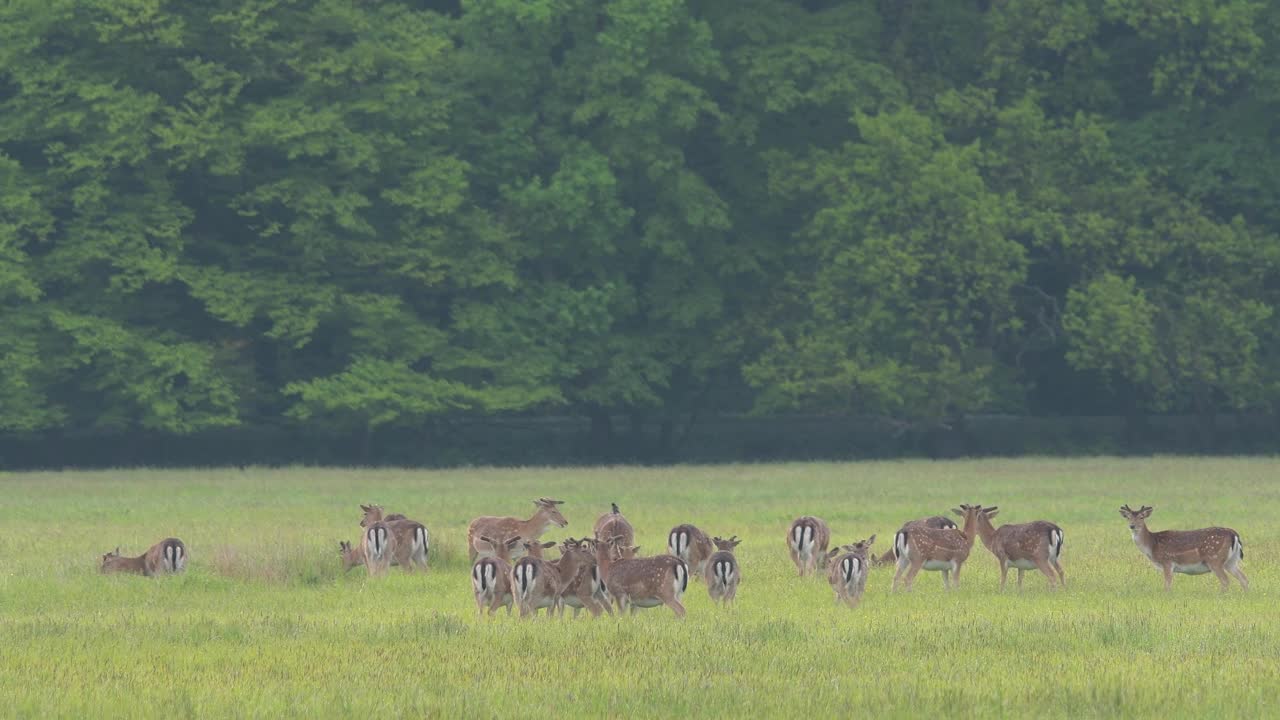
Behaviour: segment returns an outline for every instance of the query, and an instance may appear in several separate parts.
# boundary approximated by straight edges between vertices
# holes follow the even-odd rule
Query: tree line
[[[401,2],[386,0],[13,0],[0,7],[0,433],[185,434],[279,424],[357,434],[419,427],[445,417],[579,416],[605,437],[620,416],[670,436],[701,413],[803,413],[880,417],[892,427],[936,427],[974,415],[1275,414],[1280,401],[1280,4],[1249,0],[911,0],[485,0]]]

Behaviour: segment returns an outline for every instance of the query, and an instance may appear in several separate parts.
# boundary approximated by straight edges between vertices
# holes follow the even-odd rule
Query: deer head
[[[1145,526],[1145,520],[1152,514],[1153,508],[1150,506],[1144,506],[1140,509],[1135,511],[1126,504],[1120,508],[1120,513],[1129,523],[1129,528],[1134,531],[1140,526]]]
[[[534,501],[534,503],[541,511],[545,513],[550,520],[559,527],[563,528],[567,526],[567,521],[561,513],[557,506],[564,502],[543,497]]]
[[[741,542],[735,535],[726,540],[719,537],[713,538],[713,543],[719,551],[732,552]]]

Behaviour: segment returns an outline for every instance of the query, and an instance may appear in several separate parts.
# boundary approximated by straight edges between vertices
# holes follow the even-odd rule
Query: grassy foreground
[[[287,469],[0,474],[0,715],[21,717],[222,716],[658,717],[859,716],[1262,717],[1280,714],[1280,577],[1273,560],[1280,551],[1280,460],[1034,460],[757,465],[707,467],[419,471]],[[570,621],[477,620],[463,547],[466,523],[477,514],[527,514],[540,494],[563,499],[570,526],[553,537],[588,534],[596,516],[616,500],[636,527],[642,552],[660,552],[670,526],[691,521],[713,534],[738,534],[744,578],[736,611],[714,608],[700,583],[691,584],[683,623],[661,607],[632,618]],[[789,520],[805,512],[826,517],[839,543],[878,534],[876,550],[885,550],[901,520],[944,511],[962,502],[1000,505],[1000,522],[1052,519],[1064,528],[1068,590],[1051,595],[1039,575],[1028,574],[1026,592],[998,592],[998,571],[991,553],[976,544],[958,591],[944,594],[938,573],[922,573],[913,594],[890,595],[891,569],[876,570],[859,610],[836,608],[824,578],[796,579],[783,543]],[[1153,504],[1152,530],[1228,525],[1242,533],[1252,592],[1219,595],[1214,576],[1176,576],[1172,595],[1133,544],[1117,506]],[[359,503],[373,501],[425,522],[432,533],[432,571],[424,576],[393,573],[380,581],[338,573],[337,540],[358,538]],[[97,574],[98,556],[117,545],[134,556],[170,533],[186,541],[192,564],[184,576],[158,579]]]

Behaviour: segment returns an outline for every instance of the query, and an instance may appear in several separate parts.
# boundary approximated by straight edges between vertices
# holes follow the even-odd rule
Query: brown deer
[[[672,529],[668,536],[668,553],[685,561],[692,575],[696,577],[703,577],[705,573],[706,563],[715,550],[711,540],[705,533],[695,526],[690,524],[682,524]]]
[[[522,539],[518,536],[499,541],[483,536],[476,539],[476,545],[485,552],[485,556],[478,559],[474,564],[471,572],[473,591],[479,613],[482,617],[487,606],[490,616],[494,615],[499,606],[505,606],[509,616],[511,614],[513,599],[511,588],[511,551],[521,543]]]
[[[835,594],[836,603],[844,602],[851,608],[856,608],[864,593],[870,567],[868,553],[877,536],[873,535],[868,539],[833,549],[829,553],[828,580]]]
[[[369,523],[362,533],[361,538],[361,551],[364,557],[364,564],[370,576],[381,575],[387,571],[395,554],[395,537],[388,524],[382,521]]]
[[[362,566],[365,562],[362,548],[354,547],[348,541],[339,541],[339,555],[341,559],[343,567],[343,573],[349,572],[353,567]]]
[[[964,517],[964,529],[915,528],[898,531],[895,536],[895,552],[897,560],[897,571],[894,578],[892,589],[897,590],[899,581],[905,573],[905,589],[911,591],[916,574],[922,569],[943,572],[944,588],[958,588],[960,571],[970,552],[976,536],[977,516],[981,510],[980,506],[961,505],[959,509],[953,509],[953,512]]]
[[[1048,578],[1049,588],[1054,590],[1059,583],[1065,588],[1065,575],[1059,562],[1064,540],[1063,530],[1054,523],[1042,521],[1020,524],[1006,524],[997,529],[990,520],[998,514],[998,507],[980,508],[977,518],[977,532],[983,544],[997,558],[1001,572],[1000,590],[1005,590],[1008,570],[1012,566],[1018,570],[1017,587],[1022,590],[1024,571],[1039,569]]]
[[[620,613],[630,612],[634,614],[638,608],[646,608],[667,605],[679,619],[687,614],[680,600],[687,589],[689,572],[686,563],[679,558],[669,555],[641,558],[633,557],[639,547],[621,545],[616,537],[597,544],[597,560],[608,592],[613,598]]]
[[[563,606],[573,608],[573,615],[576,619],[583,608],[587,609],[593,617],[598,617],[602,612],[613,616],[612,601],[604,585],[604,580],[600,572],[595,550],[595,540],[590,538],[579,540],[569,538],[564,542],[562,557],[570,552],[583,552],[577,574],[572,578],[566,578],[561,595]]]
[[[814,516],[803,516],[794,520],[788,531],[787,542],[791,558],[797,567],[801,577],[818,569],[826,569],[827,551],[830,539],[830,531],[825,521]]]
[[[552,543],[541,545],[535,541],[526,541],[525,546],[530,552],[515,562],[511,572],[511,588],[522,618],[534,616],[539,609],[546,608],[548,617],[563,614],[562,595],[568,581],[577,576],[580,565],[587,560],[585,551],[578,550],[576,544],[557,561],[549,561],[540,557],[542,548],[556,545]]]
[[[106,574],[121,572],[139,574],[149,577],[165,574],[176,574],[184,571],[188,557],[184,543],[178,538],[166,538],[148,549],[143,555],[131,558],[122,556],[118,547],[102,556],[100,572]]]
[[[923,527],[941,529],[957,529],[956,523],[944,516],[933,516],[907,522],[899,530],[908,530],[914,527]],[[890,547],[883,555],[871,558],[872,567],[878,567],[896,564],[895,547]]]
[[[624,537],[623,543],[630,546],[634,541],[634,529],[627,519],[622,515],[616,503],[611,503],[611,512],[601,515],[595,523],[594,534],[597,541],[612,537]]]
[[[419,568],[425,571],[428,567],[429,545],[429,535],[424,525],[416,521],[410,520],[399,514],[385,515],[381,505],[360,505],[364,514],[360,522],[360,527],[366,527],[375,522],[384,522],[395,536],[395,554],[390,564],[401,566],[407,573]]]
[[[519,536],[529,539],[537,539],[553,525],[563,528],[568,523],[557,507],[564,501],[540,498],[533,503],[538,507],[533,516],[526,520],[513,517],[482,516],[472,520],[467,530],[469,554],[473,563],[479,553],[475,540],[482,535],[490,537],[508,537]],[[521,554],[518,547],[516,557]]]
[[[733,551],[740,543],[736,535],[727,540],[715,536],[713,542],[718,551],[711,555],[706,564],[706,577],[708,592],[713,602],[717,602],[728,605],[736,602],[736,592],[741,580],[740,566]]]
[[[1243,559],[1243,543],[1238,533],[1231,528],[1215,527],[1186,531],[1167,530],[1153,533],[1147,528],[1146,520],[1152,513],[1153,507],[1145,506],[1135,512],[1126,503],[1119,511],[1128,522],[1134,542],[1147,558],[1163,572],[1166,592],[1171,590],[1173,573],[1196,575],[1213,572],[1220,581],[1222,591],[1228,591],[1230,584],[1228,573],[1236,578],[1244,590],[1248,590],[1249,582],[1240,566]]]

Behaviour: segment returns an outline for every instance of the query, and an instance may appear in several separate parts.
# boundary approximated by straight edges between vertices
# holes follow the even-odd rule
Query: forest
[[[1186,419],[1200,429],[1260,420],[1273,452],[1280,423],[1280,3],[1237,0],[493,0],[399,2],[388,0],[10,0],[0,6],[0,434],[10,447],[48,447],[65,464],[73,439],[118,445],[273,431],[295,438],[351,438],[351,452],[368,459],[371,437],[419,437],[464,423],[573,419],[597,442],[632,433],[665,447],[708,417],[858,419],[887,437],[961,427],[971,417]]]

